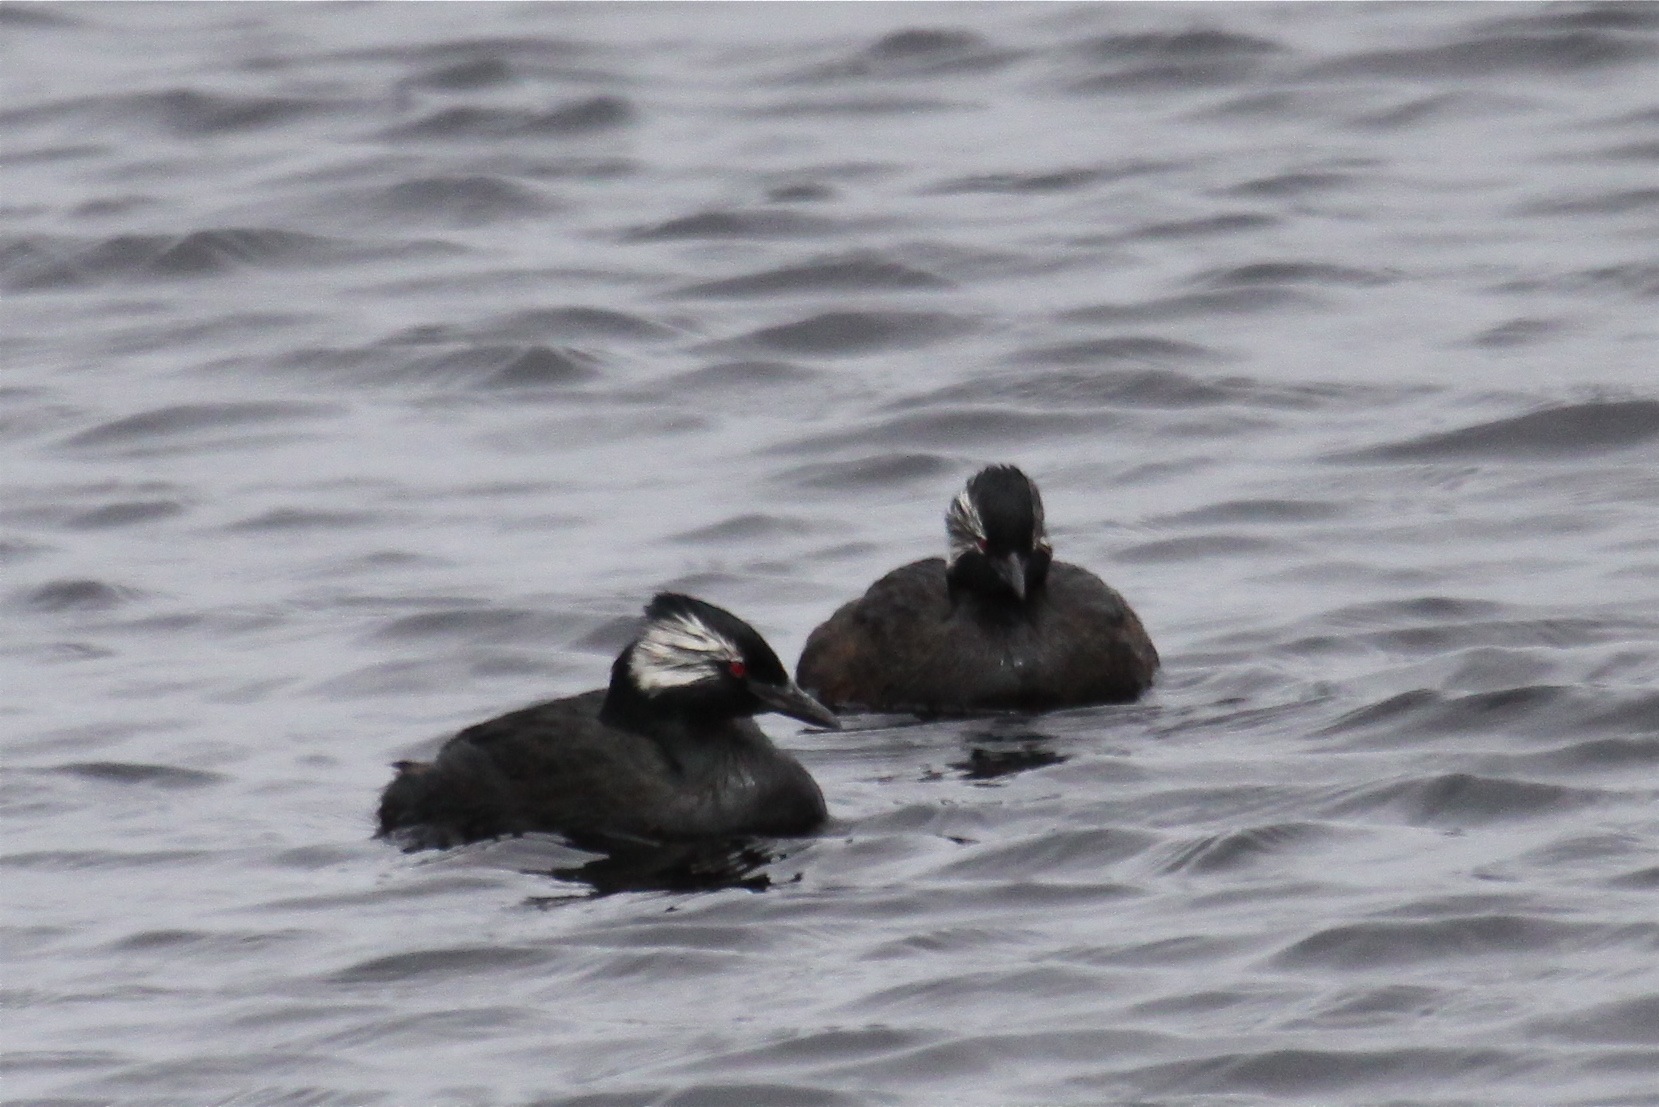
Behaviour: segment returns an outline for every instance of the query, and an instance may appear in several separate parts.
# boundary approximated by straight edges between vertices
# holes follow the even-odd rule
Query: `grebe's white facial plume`
[[[986,540],[984,524],[977,505],[968,489],[964,488],[955,498],[947,512],[946,520],[949,549],[946,566],[954,564],[959,557],[980,547]]]
[[[743,654],[736,644],[692,613],[677,612],[650,620],[630,651],[628,664],[631,677],[638,688],[649,695],[669,689],[684,687],[717,677],[722,668],[743,661]]]

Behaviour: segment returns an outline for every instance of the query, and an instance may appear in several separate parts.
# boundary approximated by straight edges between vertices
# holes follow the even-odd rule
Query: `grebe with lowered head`
[[[924,559],[895,569],[875,582],[863,596],[843,606],[810,634],[796,670],[798,684],[832,706],[933,715],[999,711],[1033,711],[1133,701],[1150,685],[1160,657],[1136,614],[1119,593],[1084,568],[1053,560],[1040,494],[1034,482],[1015,466],[1001,465],[980,469],[953,500],[946,515],[949,557]]]

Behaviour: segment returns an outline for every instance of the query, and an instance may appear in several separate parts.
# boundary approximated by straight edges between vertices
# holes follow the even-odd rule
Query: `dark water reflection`
[[[694,844],[609,854],[578,865],[551,869],[548,876],[590,885],[598,896],[626,892],[664,892],[691,893],[733,889],[760,892],[773,886],[773,877],[762,869],[786,855],[765,842],[738,841]]]
[[[968,749],[966,760],[951,764],[965,779],[987,781],[1029,770],[1062,763],[1067,757],[1047,747],[1041,738],[1020,740],[1012,744],[1001,742],[995,745],[973,745]]]

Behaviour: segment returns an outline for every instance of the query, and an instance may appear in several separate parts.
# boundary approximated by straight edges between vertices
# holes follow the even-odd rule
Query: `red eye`
[[[747,666],[742,660],[729,662],[728,670],[732,677],[740,679],[745,678],[747,671]]]

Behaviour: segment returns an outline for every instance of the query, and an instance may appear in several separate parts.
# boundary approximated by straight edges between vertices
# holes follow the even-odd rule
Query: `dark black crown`
[[[990,552],[1030,550],[1043,533],[1043,512],[1040,495],[1034,483],[1017,467],[1010,465],[997,465],[984,468],[968,481],[967,490],[979,513]]]

